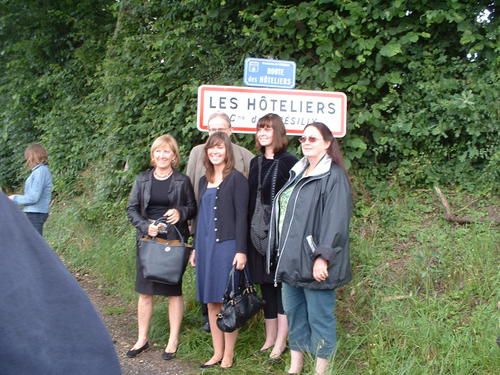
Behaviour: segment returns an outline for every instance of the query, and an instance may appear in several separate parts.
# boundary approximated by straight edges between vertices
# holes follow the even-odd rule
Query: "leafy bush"
[[[459,183],[472,191],[478,183],[492,186],[498,175],[498,98],[498,23],[494,7],[490,1],[465,2],[452,0],[442,3],[391,1],[219,1],[143,1],[100,2],[95,0],[69,1],[52,5],[33,2],[17,3],[0,0],[0,40],[2,44],[0,66],[5,73],[0,82],[2,140],[7,145],[0,150],[0,184],[8,189],[20,184],[18,150],[33,140],[42,140],[48,147],[56,177],[58,191],[73,191],[75,179],[90,165],[100,164],[107,171],[99,185],[107,185],[103,200],[126,196],[134,174],[147,166],[147,152],[152,140],[160,134],[169,133],[178,138],[184,158],[194,145],[203,142],[203,137],[195,128],[197,87],[202,84],[241,85],[243,60],[250,55],[295,60],[297,64],[297,88],[344,91],[349,100],[348,133],[343,142],[347,163],[358,173],[408,186],[419,187],[438,182],[444,184]],[[252,136],[239,136],[240,143],[252,149]]]

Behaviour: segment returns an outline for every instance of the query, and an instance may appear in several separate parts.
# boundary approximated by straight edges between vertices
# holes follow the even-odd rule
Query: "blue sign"
[[[244,75],[244,84],[247,86],[257,87],[280,88],[287,89],[295,87],[296,63],[292,61],[252,58],[245,58]]]

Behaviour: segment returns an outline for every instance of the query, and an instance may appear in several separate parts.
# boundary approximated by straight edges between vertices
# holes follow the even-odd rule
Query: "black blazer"
[[[129,197],[127,208],[127,214],[130,221],[137,229],[138,238],[147,234],[150,222],[148,220],[146,212],[151,196],[151,188],[153,176],[153,168],[138,175],[136,179]],[[176,226],[186,241],[189,236],[189,232],[187,220],[194,218],[196,214],[196,203],[192,186],[188,177],[174,170],[171,177],[172,179],[168,193],[171,202],[173,202],[173,207],[179,211],[180,215],[180,219]]]
[[[225,177],[221,184],[217,187],[216,200],[217,204],[213,207],[214,213],[216,236],[216,242],[236,239],[236,251],[242,253],[247,253],[247,229],[248,192],[249,192],[247,179],[239,172],[233,169],[231,173]],[[200,178],[199,187],[199,195],[200,199],[207,189],[207,178],[204,176]],[[197,221],[197,226],[201,224]]]

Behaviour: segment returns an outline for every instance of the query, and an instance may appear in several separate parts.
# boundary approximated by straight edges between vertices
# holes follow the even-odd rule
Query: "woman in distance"
[[[191,265],[196,266],[197,292],[199,301],[207,305],[213,345],[213,356],[200,367],[207,368],[219,365],[223,368],[229,368],[233,366],[234,350],[238,332],[225,333],[220,330],[216,324],[217,314],[221,311],[224,294],[229,274],[233,266],[238,270],[242,270],[246,263],[248,191],[248,182],[242,174],[234,169],[234,158],[231,143],[227,134],[220,132],[216,132],[209,137],[205,145],[205,157],[206,175],[200,178],[199,193],[200,206],[196,223],[195,240],[195,250],[191,257]]]
[[[9,196],[16,204],[23,206],[23,210],[32,224],[39,233],[43,236],[43,226],[48,217],[49,209],[53,187],[52,176],[48,166],[48,153],[42,145],[34,143],[25,148],[24,157],[26,161],[26,165],[31,171],[31,173],[25,182],[24,189],[24,194],[20,195],[13,195]]]
[[[193,190],[189,178],[177,171],[180,161],[179,149],[176,141],[171,135],[163,135],[155,139],[151,147],[150,154],[152,168],[138,175],[132,188],[127,207],[128,220],[137,228],[137,242],[143,236],[148,235],[153,237],[157,236],[168,239],[176,239],[176,230],[169,230],[166,235],[161,232],[161,225],[154,225],[153,222],[161,217],[165,217],[168,224],[175,225],[186,241],[189,234],[187,221],[196,215],[196,204]],[[179,341],[180,330],[183,317],[184,305],[182,294],[182,281],[176,285],[169,285],[146,280],[143,276],[137,248],[136,269],[136,290],[139,294],[138,307],[138,339],[132,348],[127,352],[127,356],[131,358],[135,357],[149,347],[148,336],[150,322],[153,311],[153,295],[168,296],[168,310],[170,334],[167,346],[162,355],[163,360],[170,360],[175,357]]]
[[[267,257],[269,270],[272,262],[276,259],[274,278],[275,282],[282,282],[282,295],[284,308],[288,319],[289,335],[289,344],[291,351],[291,362],[289,374],[296,374],[302,371],[305,352],[317,357],[315,371],[317,375],[327,374],[329,360],[336,347],[335,289],[351,280],[351,270],[349,256],[349,224],[351,213],[351,191],[349,179],[345,170],[339,146],[328,127],[324,123],[315,122],[306,126],[300,141],[304,157],[292,168],[289,180],[277,195],[274,201],[269,238],[271,245]]]
[[[270,223],[270,212],[264,212],[260,210],[255,211],[256,205],[260,203],[270,207],[276,193],[281,189],[288,179],[290,170],[297,161],[295,156],[287,152],[288,139],[286,135],[286,130],[281,117],[270,112],[257,121],[255,141],[257,150],[262,154],[253,158],[250,164],[249,181],[249,220],[251,224],[254,213],[259,216],[254,218],[257,222]],[[263,298],[266,302],[264,306],[265,330],[265,341],[259,351],[264,352],[271,350],[269,357],[273,360],[278,360],[286,347],[288,329],[286,316],[283,309],[281,294],[281,284],[274,285],[273,275],[266,273],[265,256],[267,248],[263,242],[252,243],[252,232],[250,236],[248,251],[248,264],[250,273],[254,282],[260,285]]]

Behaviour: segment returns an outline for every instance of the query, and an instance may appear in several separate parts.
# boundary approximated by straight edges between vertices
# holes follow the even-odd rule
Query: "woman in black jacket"
[[[152,144],[150,153],[152,169],[139,174],[132,189],[127,206],[127,213],[130,221],[137,229],[137,241],[143,236],[148,235],[153,237],[158,236],[170,239],[176,239],[175,230],[170,230],[166,235],[160,233],[162,228],[153,224],[155,220],[161,217],[165,217],[168,224],[175,225],[186,241],[189,234],[187,221],[196,215],[196,204],[193,189],[188,177],[175,170],[178,166],[180,157],[177,143],[171,135],[164,135],[157,138]],[[182,282],[176,285],[170,285],[152,282],[147,280],[143,277],[141,265],[137,255],[136,266],[136,290],[139,294],[138,309],[138,338],[135,344],[127,353],[128,357],[133,358],[149,347],[148,337],[149,325],[153,310],[153,295],[169,296],[168,310],[169,316],[170,333],[167,346],[162,355],[162,359],[169,360],[174,359],[179,340],[179,335],[184,309],[184,304],[182,294]]]
[[[286,135],[286,130],[281,117],[270,112],[257,121],[255,141],[257,149],[262,153],[251,160],[249,175],[249,212],[250,232],[248,250],[248,264],[250,273],[254,282],[260,285],[263,298],[266,302],[264,306],[265,330],[265,341],[259,351],[264,352],[271,350],[269,357],[273,360],[278,359],[285,350],[288,332],[286,315],[283,308],[281,296],[281,284],[274,285],[273,277],[266,273],[265,260],[265,253],[267,249],[265,240],[268,227],[263,231],[262,224],[268,224],[270,219],[270,212],[261,207],[270,207],[276,193],[281,189],[288,179],[290,170],[297,161],[295,156],[287,152],[288,139]],[[260,204],[260,208],[256,209]]]
[[[305,352],[311,353],[316,359],[316,374],[322,375],[327,373],[329,359],[335,350],[336,342],[335,289],[351,280],[351,270],[349,258],[349,224],[351,213],[351,190],[348,176],[344,168],[339,146],[327,126],[322,123],[313,123],[306,126],[300,141],[304,156],[291,170],[289,180],[274,200],[269,239],[271,245],[268,251],[268,270],[271,270],[271,261],[277,258],[274,274],[274,282],[282,282],[282,294],[284,307],[288,320],[291,357],[290,374],[298,373],[302,370]]]
[[[207,368],[219,365],[223,368],[229,368],[233,366],[234,350],[238,331],[227,333],[220,330],[216,324],[217,314],[221,311],[224,293],[226,288],[228,277],[233,266],[240,271],[246,266],[247,230],[248,184],[246,178],[234,168],[234,159],[231,143],[226,133],[216,132],[209,137],[205,145],[205,157],[206,175],[201,178],[199,184],[199,210],[196,224],[195,245],[196,250],[192,252],[191,264],[196,267],[197,295],[200,302],[207,304],[213,345],[213,356],[200,367]]]

